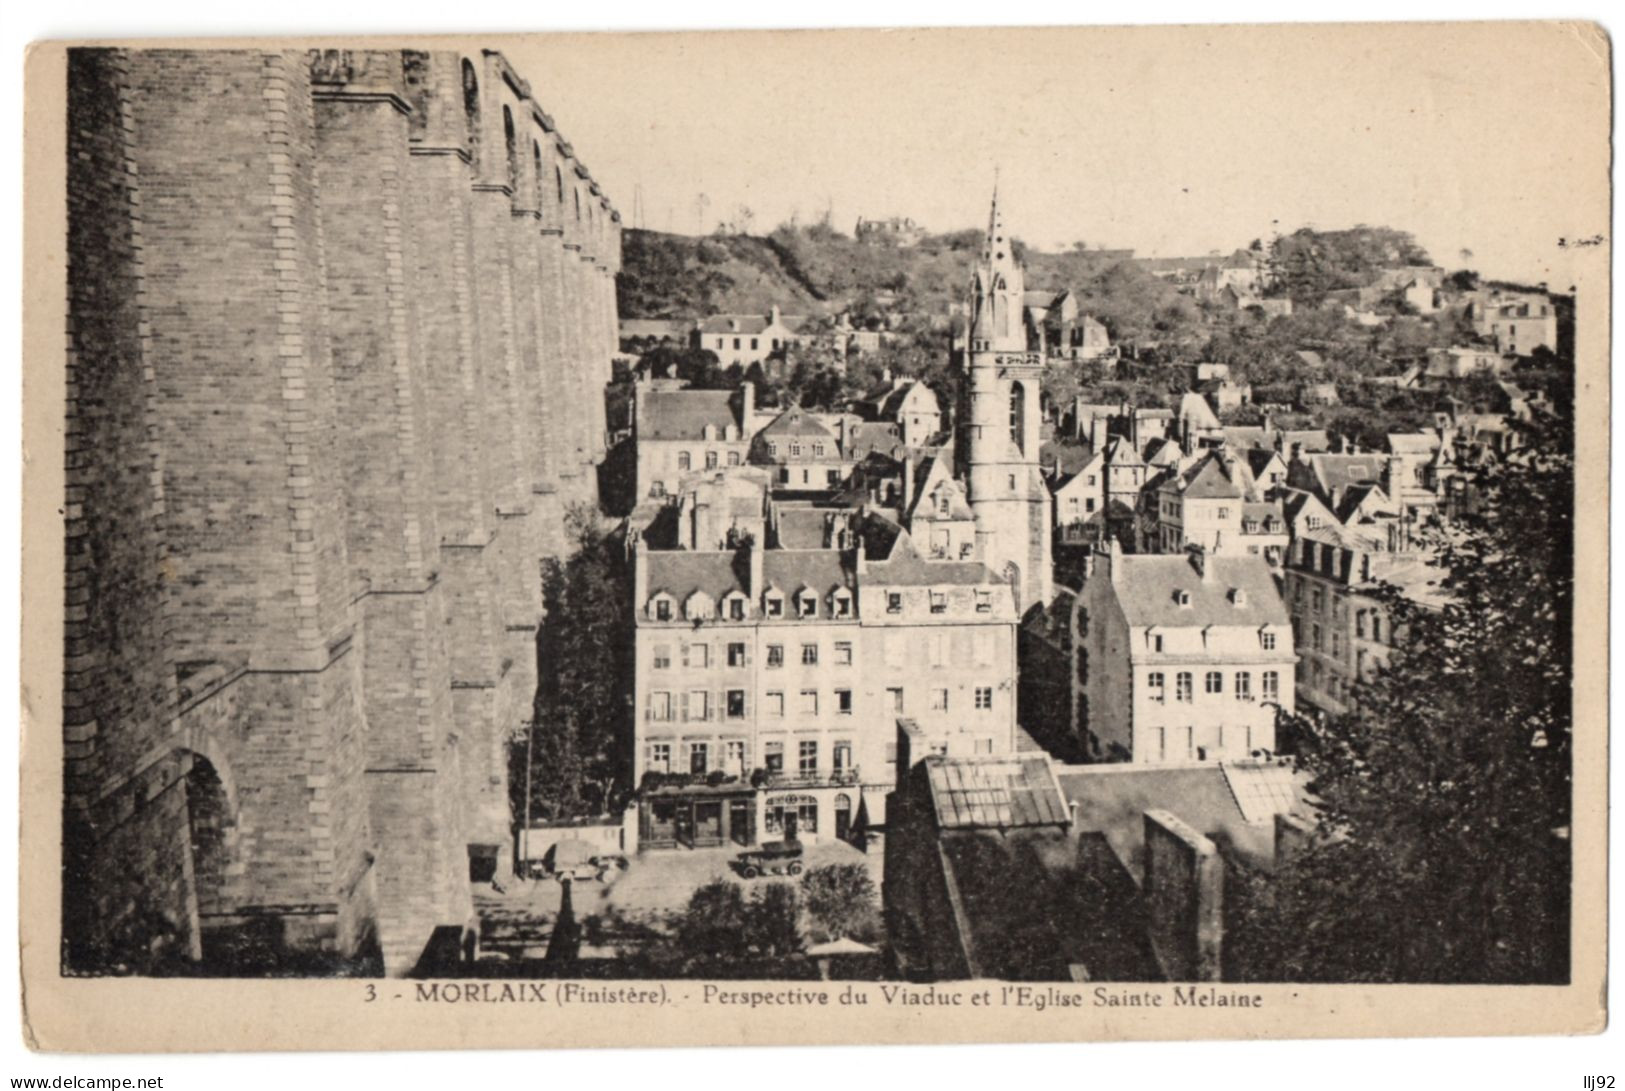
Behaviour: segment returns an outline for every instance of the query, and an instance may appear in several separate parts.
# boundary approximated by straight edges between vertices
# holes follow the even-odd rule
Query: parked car
[[[799,842],[766,842],[758,848],[738,853],[733,864],[743,878],[752,879],[764,874],[799,875],[803,869],[802,861],[803,847]]]

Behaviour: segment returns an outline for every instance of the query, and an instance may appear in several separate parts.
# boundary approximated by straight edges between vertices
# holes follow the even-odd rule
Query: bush
[[[879,893],[866,865],[853,863],[821,866],[806,872],[801,881],[801,894],[815,937],[822,941],[844,936],[861,940],[876,938],[880,930]]]

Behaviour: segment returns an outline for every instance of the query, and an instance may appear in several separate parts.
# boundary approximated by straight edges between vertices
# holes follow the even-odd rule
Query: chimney
[[[775,304],[770,307],[770,324],[777,326],[780,322],[780,310],[779,305]]]
[[[911,455],[905,454],[903,461],[903,494],[899,504],[899,511],[905,514],[912,502],[914,491],[914,485],[913,460]]]
[[[728,326],[730,331],[737,332],[739,329],[739,324],[737,319],[730,318],[728,321]]]
[[[748,438],[751,427],[755,409],[754,394],[754,384],[750,381],[745,381],[740,384],[741,406],[741,438]]]
[[[855,550],[854,565],[854,572],[861,582],[866,573],[866,547],[860,532],[856,535],[857,539]]]
[[[634,440],[643,434],[643,413],[642,384],[634,384],[632,395],[632,428]]]
[[[753,603],[759,604],[762,596],[765,592],[765,586],[763,576],[763,551],[762,542],[753,536],[750,546],[749,565],[750,584],[747,591]]]
[[[634,612],[643,610],[648,600],[648,580],[646,550],[641,532],[636,532],[633,543],[634,588],[633,594],[634,600]]]
[[[1187,553],[1192,567],[1200,576],[1203,584],[1211,584],[1215,579],[1213,558],[1209,557],[1206,549],[1197,543],[1187,547]]]
[[[1121,581],[1122,558],[1123,556],[1121,544],[1115,536],[1109,536],[1106,557],[1106,562],[1109,576],[1114,586],[1120,585]]]

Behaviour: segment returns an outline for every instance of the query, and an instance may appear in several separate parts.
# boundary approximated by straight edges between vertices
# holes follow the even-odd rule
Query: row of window
[[[1231,692],[1237,701],[1254,701],[1252,671],[1236,671],[1233,676]],[[1176,702],[1191,702],[1194,698],[1194,672],[1183,671],[1175,673],[1174,698]],[[1166,675],[1161,671],[1152,671],[1146,677],[1148,692],[1152,700],[1160,703],[1166,700]],[[1279,694],[1279,671],[1263,671],[1261,678],[1261,698],[1266,701],[1278,700]],[[1225,680],[1223,671],[1207,671],[1204,677],[1204,693],[1210,696],[1222,696],[1225,691]]]
[[[759,350],[759,338],[754,337],[748,338],[732,337],[732,346],[733,350],[742,350],[743,346],[742,342],[748,339],[750,350]],[[719,349],[725,349],[728,338],[719,335],[715,340],[715,347]],[[771,338],[770,348],[775,351],[782,346],[779,338]]]
[[[809,443],[810,457],[820,460],[826,456],[826,444],[820,440]],[[788,457],[795,458],[801,457],[803,453],[802,443],[798,440],[789,440],[786,444]],[[768,454],[776,459],[779,454],[779,447],[776,440],[767,440]]]
[[[1264,650],[1269,651],[1275,650],[1277,646],[1277,637],[1273,631],[1261,630],[1259,634],[1260,647]],[[1149,633],[1147,638],[1151,651],[1159,653],[1164,651],[1164,635],[1157,633]],[[1188,598],[1180,605],[1188,605]]]
[[[743,777],[751,770],[749,748],[744,740],[725,740],[719,748],[713,740],[692,740],[682,744],[677,754],[681,765],[673,766],[674,744],[667,742],[651,742],[646,746],[645,763],[647,770],[661,773],[682,772],[702,776],[716,770]],[[813,777],[821,774],[820,741],[808,739],[795,742],[796,770],[800,776]],[[836,740],[831,749],[831,771],[838,775],[854,771],[853,746],[851,740]],[[771,773],[784,773],[786,757],[784,741],[768,741],[762,747],[762,767]]]
[[[780,468],[778,472],[778,483],[782,485],[802,484],[808,486],[815,485],[814,476],[817,471],[806,468],[800,469],[799,482],[793,480],[793,470],[786,466]],[[839,469],[831,468],[823,471],[824,485],[831,488],[838,487],[842,481],[842,475]]]
[[[929,590],[928,595],[929,610],[933,614],[946,614],[948,606],[948,592],[938,590]],[[991,591],[978,589],[974,593],[975,610],[979,613],[990,613],[992,609]],[[894,615],[903,613],[904,597],[903,592],[887,592],[887,613]]]
[[[688,621],[707,620],[721,616],[729,620],[744,621],[750,614],[750,600],[742,591],[734,590],[724,594],[720,611],[712,598],[701,590],[690,595],[682,612]],[[817,617],[819,613],[819,596],[809,588],[804,588],[793,596],[792,607],[797,618],[804,619]],[[851,592],[842,586],[828,595],[829,616],[838,619],[853,617],[853,602]],[[676,621],[676,602],[669,594],[659,593],[650,601],[650,614],[657,621]],[[764,595],[762,601],[763,614],[769,618],[785,617],[786,606],[784,593],[771,588]]]
[[[693,467],[693,461],[692,454],[688,451],[679,451],[677,458],[677,464],[679,471],[690,471]],[[719,468],[721,456],[719,452],[713,450],[704,452],[704,468],[710,470]],[[726,466],[731,467],[740,467],[742,460],[740,451],[727,451],[726,456]]]
[[[711,645],[704,643],[680,645],[682,664],[685,668],[707,669],[712,665]],[[724,660],[730,669],[750,666],[749,646],[743,642],[729,642],[724,649]],[[833,644],[833,664],[848,667],[853,661],[853,644],[848,641],[838,641]],[[673,667],[671,645],[656,644],[653,649],[653,668],[659,670]],[[816,666],[820,661],[820,645],[814,642],[800,644],[800,661],[803,665]],[[785,660],[785,644],[770,644],[766,646],[768,668],[783,667]]]
[[[1254,726],[1249,724],[1221,725],[1204,730],[1200,736],[1194,726],[1162,727],[1149,728],[1143,741],[1148,752],[1140,756],[1147,760],[1156,761],[1185,760],[1210,760],[1249,754],[1254,746]]]
[[[718,719],[743,720],[750,716],[747,690],[735,688],[716,693],[698,689],[674,693],[664,690],[651,691],[648,697],[646,719],[652,722],[686,722]],[[787,713],[787,690],[770,690],[764,693],[760,715],[765,718],[782,719]],[[798,716],[816,717],[820,711],[820,689],[805,688],[798,691],[795,712]],[[854,713],[854,695],[850,688],[835,688],[833,692],[833,710],[841,716]],[[973,708],[981,713],[993,709],[994,688],[990,685],[972,687]],[[929,690],[929,712],[946,712],[950,710],[950,692],[948,688],[937,687]],[[887,687],[887,702],[893,714],[906,713],[906,696],[904,687]]]

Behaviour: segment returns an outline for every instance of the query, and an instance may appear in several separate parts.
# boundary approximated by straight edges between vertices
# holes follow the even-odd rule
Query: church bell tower
[[[1042,352],[1029,352],[1024,309],[1024,280],[1003,224],[995,189],[986,241],[972,280],[959,420],[959,458],[976,524],[978,552],[985,565],[1013,584],[1020,613],[1048,603],[1052,592],[1050,494],[1040,471],[1040,393],[1044,362]]]

